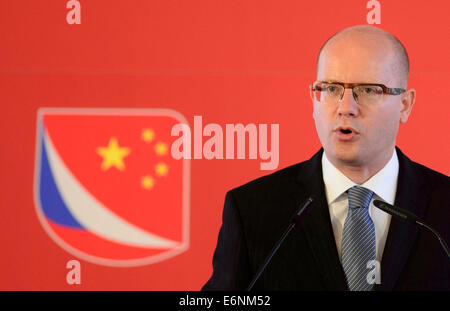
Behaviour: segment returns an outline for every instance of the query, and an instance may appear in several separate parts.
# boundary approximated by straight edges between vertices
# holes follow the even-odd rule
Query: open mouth
[[[354,132],[350,129],[340,129],[340,132],[344,134],[350,134]]]
[[[336,129],[336,133],[339,140],[346,141],[351,141],[355,139],[358,133],[358,132],[353,129],[354,128],[348,128],[340,127]]]

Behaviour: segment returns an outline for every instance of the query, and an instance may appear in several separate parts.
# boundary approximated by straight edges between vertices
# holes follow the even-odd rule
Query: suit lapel
[[[393,218],[392,217],[381,264],[381,284],[376,286],[374,290],[393,290],[404,266],[407,261],[413,245],[417,237],[419,229],[417,225],[412,224]],[[423,219],[426,209],[426,198],[424,193],[421,189],[420,177],[414,171],[413,163],[398,148],[396,149],[399,160],[399,174],[398,178],[395,205],[399,207],[410,211],[419,217]]]
[[[304,219],[300,227],[307,239],[310,249],[318,268],[322,276],[324,285],[330,290],[343,290],[347,289],[345,277],[338,255],[331,223],[325,192],[325,188],[322,176],[322,167],[321,162],[323,150],[322,149],[312,157],[302,171],[297,175],[298,190],[295,194],[296,196],[295,200],[300,204],[306,200],[310,195],[314,196],[314,204]]]

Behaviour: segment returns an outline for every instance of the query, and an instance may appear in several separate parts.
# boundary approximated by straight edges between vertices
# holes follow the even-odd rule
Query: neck
[[[337,159],[331,158],[327,156],[330,162],[341,172],[348,178],[354,182],[360,185],[367,181],[384,167],[387,166],[386,165],[392,157],[394,150],[391,151],[393,152],[387,153],[378,159],[370,159],[373,160],[369,163],[352,163],[340,161]]]

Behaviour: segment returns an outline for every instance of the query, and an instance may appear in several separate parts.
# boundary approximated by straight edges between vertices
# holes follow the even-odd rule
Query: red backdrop
[[[0,0],[0,141],[2,145],[0,156],[0,289],[105,290],[198,290],[212,273],[212,256],[216,243],[225,191],[269,172],[260,170],[260,160],[191,160],[190,193],[190,236],[189,249],[179,255],[157,263],[135,267],[110,267],[87,262],[65,251],[50,238],[38,220],[33,195],[36,143],[37,110],[41,107],[104,108],[169,108],[180,112],[192,126],[194,115],[202,115],[204,124],[217,123],[224,128],[227,123],[280,124],[280,168],[305,160],[320,148],[313,121],[308,86],[315,78],[315,60],[319,47],[330,35],[348,26],[366,23],[367,1],[266,1],[262,0],[226,1],[193,0],[185,1],[159,0],[97,1],[81,0],[81,25],[69,25],[66,21],[66,0],[14,1]],[[409,121],[399,129],[398,146],[411,158],[445,174],[449,174],[450,91],[448,79],[450,75],[449,50],[449,2],[444,0],[414,1],[381,1],[381,27],[399,37],[407,48],[411,61],[410,87],[417,89],[417,101]],[[81,262],[81,285],[66,284],[66,262],[75,258]]]

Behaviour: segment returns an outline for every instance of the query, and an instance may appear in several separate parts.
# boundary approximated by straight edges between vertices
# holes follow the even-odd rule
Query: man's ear
[[[314,104],[314,96],[313,92],[314,92],[310,87],[309,91],[310,95],[310,98],[313,104]]]
[[[312,115],[313,119],[315,119],[314,110],[315,112],[314,105],[314,94],[311,88],[310,89],[310,98],[313,105],[313,111]]]
[[[401,95],[402,97],[401,101],[402,107],[400,118],[400,123],[406,123],[410,114],[416,98],[416,90],[414,89],[409,89]]]

